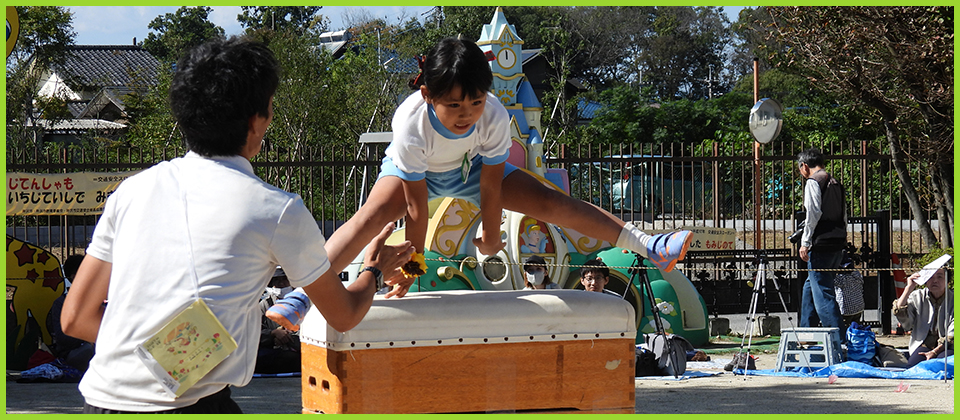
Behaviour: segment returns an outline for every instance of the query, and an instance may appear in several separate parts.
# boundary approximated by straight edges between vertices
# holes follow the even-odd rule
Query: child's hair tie
[[[424,65],[425,57],[421,55],[422,56],[417,56],[415,57],[417,61],[418,65],[418,67],[420,71],[414,80],[413,84],[414,86],[418,86],[423,83],[422,82],[423,70]]]

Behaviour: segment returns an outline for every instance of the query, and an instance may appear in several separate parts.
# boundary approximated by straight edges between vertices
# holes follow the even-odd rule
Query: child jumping
[[[392,124],[394,139],[386,150],[379,177],[367,201],[352,218],[336,231],[326,244],[333,270],[341,270],[346,267],[385,223],[406,217],[406,237],[422,254],[427,230],[428,201],[439,196],[465,199],[479,206],[482,220],[497,223],[483,223],[480,237],[473,240],[480,253],[493,255],[506,245],[501,241],[499,219],[504,208],[550,223],[570,228],[643,255],[664,271],[671,271],[678,260],[683,260],[693,235],[687,230],[650,236],[600,208],[547,187],[533,177],[506,162],[511,144],[508,113],[496,96],[489,92],[494,77],[484,53],[473,41],[449,38],[439,42],[424,59],[421,73],[409,84],[415,91],[396,110]],[[408,279],[389,295],[403,296],[414,280]]]
[[[550,223],[570,228],[643,255],[664,271],[671,271],[678,260],[683,260],[693,235],[687,230],[650,236],[600,208],[551,189],[507,161],[511,144],[508,111],[490,91],[493,76],[484,52],[470,40],[448,38],[439,42],[422,61],[422,73],[409,83],[415,91],[397,109],[392,120],[393,140],[385,151],[380,174],[365,204],[325,243],[332,270],[339,272],[349,264],[385,223],[406,217],[405,234],[419,253],[423,253],[428,219],[428,201],[439,196],[465,199],[479,206],[482,220],[494,223],[483,223],[480,238],[473,239],[477,249],[485,255],[493,255],[505,246],[500,237],[501,210],[507,209]],[[412,278],[395,277],[387,280],[387,284],[398,285],[386,297],[403,297],[413,282]]]

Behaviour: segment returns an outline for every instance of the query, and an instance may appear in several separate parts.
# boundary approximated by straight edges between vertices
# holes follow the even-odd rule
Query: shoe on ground
[[[653,235],[647,245],[648,258],[663,272],[668,272],[672,271],[677,262],[683,260],[692,241],[693,233],[682,229],[681,231],[671,232]]]
[[[298,331],[305,315],[312,305],[308,297],[302,291],[293,291],[276,301],[277,302],[266,311],[266,317],[275,322],[284,328],[293,331]]]

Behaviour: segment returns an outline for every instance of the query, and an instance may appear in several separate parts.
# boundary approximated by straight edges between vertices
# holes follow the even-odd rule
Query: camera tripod
[[[765,293],[767,263],[767,259],[766,255],[760,254],[758,257],[758,264],[756,277],[753,286],[753,290],[745,327],[738,352],[734,356],[734,369],[740,368],[746,370],[748,363],[749,353],[754,332],[754,325],[760,293]],[[791,327],[794,328],[793,319],[788,310],[775,275],[772,279],[778,297],[787,316]],[[746,352],[744,352],[744,341],[746,341]]]
[[[682,346],[674,342],[673,338],[666,333],[660,314],[661,309],[656,302],[648,275],[647,268],[643,263],[644,257],[634,251],[635,259],[634,265],[630,268],[631,278],[624,291],[621,299],[626,299],[626,295],[629,293],[630,287],[639,276],[640,289],[637,303],[639,312],[643,310],[642,294],[646,296],[652,312],[655,325],[655,336],[648,341],[645,340],[653,353],[659,356],[659,367],[662,369],[669,366],[675,378],[679,378],[685,373],[686,363],[686,354]]]

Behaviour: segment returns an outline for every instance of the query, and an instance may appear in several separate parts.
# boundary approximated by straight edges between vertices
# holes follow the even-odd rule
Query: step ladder
[[[808,367],[814,370],[841,362],[840,351],[840,338],[839,329],[835,327],[822,328],[806,327],[799,328],[788,328],[782,330],[778,353],[779,357],[775,371],[779,372],[797,367]]]

